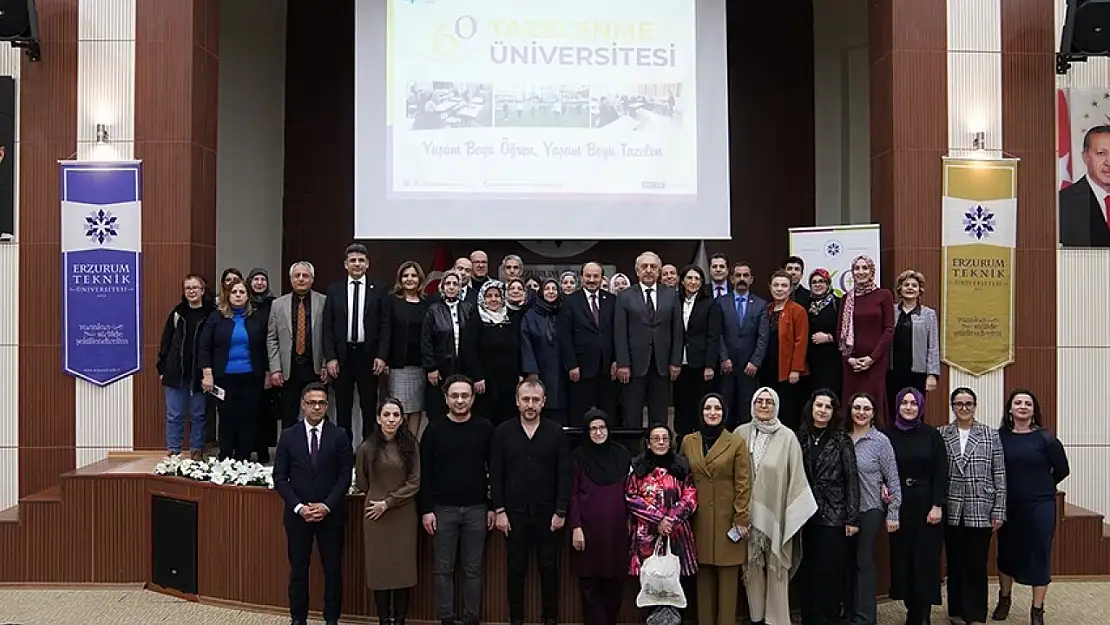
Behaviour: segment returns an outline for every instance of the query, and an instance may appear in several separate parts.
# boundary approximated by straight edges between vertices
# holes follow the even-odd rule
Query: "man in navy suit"
[[[733,264],[731,273],[733,291],[718,298],[715,303],[722,308],[721,369],[722,375],[721,390],[726,402],[726,420],[730,428],[751,420],[751,397],[758,387],[758,372],[763,362],[768,347],[769,327],[766,301],[750,291],[753,278],[750,267],[746,262]],[[774,362],[766,366],[777,366]]]
[[[563,363],[570,381],[568,423],[573,426],[580,425],[584,414],[595,406],[611,415],[615,414],[616,389],[615,385],[616,367],[614,352],[613,317],[616,297],[600,289],[603,279],[602,267],[597,262],[586,262],[581,271],[583,288],[571,294],[560,309],[558,320],[558,342]]]
[[[327,625],[338,625],[342,599],[341,565],[346,517],[345,500],[351,484],[354,459],[350,440],[344,431],[327,421],[328,393],[324,384],[314,382],[305,386],[300,398],[304,420],[285,430],[280,438],[276,449],[273,476],[275,489],[284,501],[284,525],[287,535],[290,568],[289,593],[291,625],[307,625],[309,599],[308,582],[313,540],[317,543],[323,570],[325,590],[323,615]]]
[[[1059,192],[1059,230],[1060,244],[1065,247],[1110,247],[1110,219],[1106,216],[1110,209],[1110,125],[1101,125],[1090,128],[1084,137],[1082,156],[1087,174]]]

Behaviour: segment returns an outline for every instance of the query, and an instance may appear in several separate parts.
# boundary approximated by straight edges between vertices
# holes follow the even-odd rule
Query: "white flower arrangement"
[[[156,465],[154,471],[156,475],[179,477],[221,485],[274,488],[273,467],[254,462],[227,459],[221,460],[214,458],[198,461],[179,455],[167,457]],[[355,485],[355,473],[352,468],[351,485],[347,493],[354,494],[359,492]]]

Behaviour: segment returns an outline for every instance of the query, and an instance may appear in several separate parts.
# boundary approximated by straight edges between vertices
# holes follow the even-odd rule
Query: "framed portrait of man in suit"
[[[1060,189],[1058,205],[1059,217],[1059,242],[1062,247],[1079,248],[1091,248],[1110,247],[1110,221],[1107,216],[1110,211],[1110,125],[1097,125],[1086,130],[1082,141],[1081,158],[1086,173],[1069,185]]]
[[[0,241],[13,241],[15,236],[14,175],[15,147],[15,120],[16,94],[14,77],[8,76],[0,76]]]

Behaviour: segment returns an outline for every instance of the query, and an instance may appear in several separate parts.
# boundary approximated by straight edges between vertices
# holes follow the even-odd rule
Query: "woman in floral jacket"
[[[670,537],[670,550],[680,559],[681,575],[685,578],[694,576],[697,572],[697,559],[693,532],[689,520],[697,506],[696,490],[687,460],[675,453],[675,437],[665,425],[654,425],[649,430],[644,452],[633,460],[631,473],[626,482],[625,495],[630,516],[631,550],[630,575],[638,576],[644,560],[658,550],[662,550],[661,537]]]

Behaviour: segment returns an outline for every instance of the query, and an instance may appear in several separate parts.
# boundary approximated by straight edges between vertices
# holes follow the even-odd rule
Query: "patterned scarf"
[[[855,282],[852,290],[845,294],[840,325],[841,342],[839,346],[842,354],[846,357],[850,356],[853,352],[855,340],[854,321],[854,313],[855,299],[868,294],[878,288],[875,282],[875,264],[872,258],[862,255],[854,258],[851,265],[853,269],[861,260],[866,266],[869,274],[867,279],[862,282]]]
[[[812,280],[814,276],[818,276],[824,279],[827,286],[827,290],[825,295],[818,298],[812,298],[808,313],[813,316],[817,315],[826,307],[835,301],[835,293],[832,285],[831,274],[826,270],[822,268],[817,268],[809,276],[811,293],[812,291]]]

